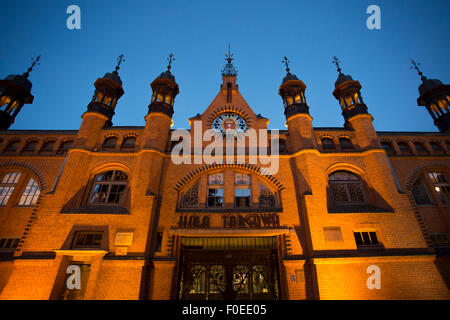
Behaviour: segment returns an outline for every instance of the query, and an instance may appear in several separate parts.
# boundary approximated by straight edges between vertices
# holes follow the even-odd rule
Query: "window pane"
[[[357,246],[363,245],[363,240],[360,232],[354,232],[354,235]]]
[[[185,208],[199,207],[198,206],[199,203],[198,200],[199,182],[197,182],[189,189],[183,193],[181,202],[181,206]]]
[[[338,183],[332,183],[331,186],[334,200],[338,202],[347,202],[349,201],[346,190],[345,185],[346,184]]]
[[[235,206],[239,208],[244,207],[250,207],[251,195],[250,189],[244,188],[245,189],[240,188],[236,188],[238,189],[235,189]]]
[[[364,198],[362,190],[361,185],[360,183],[347,183],[346,185],[348,189],[348,192],[350,197],[350,201],[359,202],[364,202]]]
[[[362,232],[363,242],[364,245],[370,245],[372,244],[370,239],[369,234],[368,232]]]
[[[249,185],[250,183],[250,176],[246,174],[235,173],[235,184],[238,185]]]
[[[432,203],[429,197],[424,183],[422,179],[418,179],[414,185],[413,184],[412,190],[413,196],[417,205],[432,204]]]
[[[18,204],[21,205],[35,205],[38,197],[40,193],[39,187],[37,183],[34,179],[30,178],[30,179],[20,199]]]

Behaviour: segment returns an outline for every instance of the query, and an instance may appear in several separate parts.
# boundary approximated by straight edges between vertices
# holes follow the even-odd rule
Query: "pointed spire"
[[[121,56],[120,54],[117,60],[117,64],[115,68],[115,71],[112,72],[117,75],[118,73],[119,68],[120,70],[120,64],[125,61],[124,56],[122,53]]]
[[[421,64],[422,63],[417,63],[415,60],[411,59],[411,64],[413,65],[409,68],[414,69],[418,72],[418,74],[421,78],[422,82],[423,81],[427,79],[423,74],[419,68],[419,67]]]
[[[175,59],[173,53],[170,53],[168,58],[167,59],[169,63],[167,67],[167,71],[169,71],[169,73],[171,68],[171,64]]]
[[[222,70],[222,76],[235,76],[237,75],[237,71],[232,62],[233,60],[233,55],[231,52],[230,44],[229,44],[228,48],[228,52],[229,53],[225,54],[227,63]]]
[[[41,56],[40,55],[33,59],[32,57],[32,64],[24,74],[23,72],[23,76],[27,79],[30,73],[33,69],[35,65],[40,65],[40,62],[39,61]]]
[[[332,63],[336,65],[337,69],[337,70],[340,76],[342,74],[340,66],[340,60],[335,56],[334,55],[332,62]]]
[[[291,73],[290,72],[289,65],[290,61],[289,60],[285,55],[282,60],[282,64],[284,64],[285,65],[287,74]]]

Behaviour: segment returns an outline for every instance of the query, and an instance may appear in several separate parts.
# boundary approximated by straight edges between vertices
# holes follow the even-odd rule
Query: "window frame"
[[[76,230],[74,234],[70,248],[74,250],[89,250],[102,249],[104,237],[103,238],[104,233],[103,231],[85,230]],[[98,235],[102,236],[100,237],[98,246],[94,245],[90,246],[91,245],[78,245],[76,244],[79,236],[82,235],[90,235],[88,234]],[[95,238],[93,241],[96,242]]]
[[[129,173],[121,169],[112,169],[108,170],[105,170],[101,172],[94,175],[92,179],[92,185],[88,196],[87,203],[90,206],[124,206],[127,200],[128,193],[129,189],[130,177]],[[93,201],[94,191],[97,185],[108,185],[108,188],[105,199],[107,200],[111,194],[111,190],[113,185],[125,185],[125,188],[123,192],[123,198],[121,202],[101,202]],[[112,176],[115,176],[115,172],[120,172],[127,176],[127,180],[119,180],[101,181],[97,181],[97,178],[101,175],[105,174],[112,171],[113,172]]]
[[[382,247],[382,243],[380,240],[380,235],[378,231],[376,230],[353,230],[353,235],[357,249],[363,249],[380,248]],[[369,236],[369,241],[371,242],[373,241],[372,236],[371,234],[375,234],[375,237],[377,242],[374,244],[364,244],[365,240],[363,234],[367,234],[368,238]],[[358,240],[356,238],[356,234],[359,234],[361,238],[362,242],[362,244],[358,244]]]
[[[328,175],[328,182],[331,193],[332,199],[335,205],[345,205],[364,204],[368,204],[368,199],[364,188],[363,181],[359,175],[353,172],[346,170],[336,170]],[[350,192],[348,186],[350,184],[355,185],[359,185],[363,200],[359,201],[355,201],[351,200]],[[338,184],[343,185],[345,190],[346,196],[348,200],[344,201],[336,200],[335,192],[333,186]],[[339,172],[344,172],[352,175],[359,179],[357,180],[330,180],[330,177]]]

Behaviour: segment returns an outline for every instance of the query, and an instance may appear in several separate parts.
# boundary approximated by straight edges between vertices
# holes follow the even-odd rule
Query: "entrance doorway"
[[[278,265],[276,243],[276,237],[243,237],[241,238],[182,238],[181,259],[178,298],[182,300],[270,300],[279,299],[279,286]]]

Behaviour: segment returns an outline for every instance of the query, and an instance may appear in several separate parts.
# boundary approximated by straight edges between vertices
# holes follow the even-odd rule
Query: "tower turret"
[[[151,102],[148,108],[148,113],[145,118],[146,122],[141,144],[142,144],[144,148],[153,148],[164,152],[169,138],[169,132],[172,121],[172,116],[174,112],[174,101],[179,92],[179,88],[174,76],[171,72],[171,64],[175,59],[173,54],[170,54],[168,58],[168,63],[167,70],[159,75],[151,84],[152,91],[153,91]]]
[[[305,93],[306,86],[302,81],[298,79],[296,75],[290,73],[288,57],[284,57],[282,61],[286,68],[286,74],[279,89],[279,95],[282,97],[284,106],[284,113],[286,117],[286,123],[289,133],[289,143],[291,152],[295,152],[303,148],[314,148],[314,142],[312,128],[312,118],[309,113],[309,108],[306,102]]]
[[[124,60],[124,56],[120,55],[118,58],[118,63],[113,72],[105,74],[103,78],[99,78],[94,82],[95,91],[91,101],[87,106],[87,110],[82,116],[83,121],[78,132],[77,138],[73,146],[88,149],[92,149],[97,144],[102,128],[112,127],[112,120],[117,102],[124,93],[122,86],[122,82],[118,74],[118,72],[120,65]]]
[[[418,89],[420,95],[417,100],[418,106],[425,106],[433,119],[435,124],[441,132],[450,132],[450,114],[449,110],[450,100],[450,85],[446,85],[437,79],[427,79],[419,69],[420,64],[411,59],[412,68],[416,70],[421,78],[422,82]]]
[[[34,98],[31,92],[32,84],[27,78],[35,65],[39,65],[40,55],[38,57],[32,60],[32,64],[24,74],[20,75],[10,75],[3,80],[0,80],[0,130],[7,130],[11,126],[24,104],[31,104]]]
[[[338,78],[335,83],[335,88],[333,94],[338,101],[342,109],[342,114],[346,122],[345,126],[349,126],[348,125],[347,121],[354,116],[361,114],[368,114],[368,110],[363,100],[360,92],[361,88],[361,84],[357,81],[353,80],[350,75],[346,75],[341,72],[340,63],[339,59],[337,57],[333,57],[333,63],[336,65],[338,73],[339,73]]]
[[[358,80],[353,80],[350,75],[344,75],[341,71],[339,58],[333,57],[333,62],[336,66],[339,74],[335,84],[335,88],[333,92],[334,97],[338,100],[342,110],[342,114],[345,121],[344,127],[354,129],[358,140],[358,144],[361,149],[375,148],[379,148],[381,147],[375,130],[373,126],[373,119],[372,114],[368,113],[368,109],[363,100],[360,91],[362,87]]]

